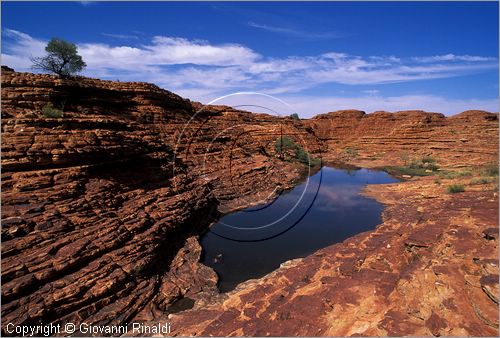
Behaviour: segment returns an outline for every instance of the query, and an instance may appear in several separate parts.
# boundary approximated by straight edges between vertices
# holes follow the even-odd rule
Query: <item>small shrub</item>
[[[418,160],[413,160],[408,163],[407,158],[405,160],[405,166],[394,166],[386,167],[385,170],[390,173],[394,174],[414,176],[426,176],[434,174],[434,172],[438,170],[439,166],[435,162],[433,158],[428,156],[424,156],[424,157]]]
[[[427,169],[436,170],[439,168],[436,163],[436,162],[433,158],[428,156],[425,156],[420,159],[411,161],[409,165],[410,167],[415,168]]]
[[[459,184],[454,184],[447,187],[447,192],[450,193],[455,193],[464,192],[465,190],[464,186]]]
[[[456,177],[456,174],[452,171],[440,171],[439,173],[438,171],[438,176],[445,179],[451,179]]]
[[[430,157],[423,157],[423,158],[419,160],[412,160],[408,166],[413,169],[427,169],[432,171],[436,171],[439,167],[435,162],[435,160]]]
[[[450,179],[452,179],[460,177],[467,177],[472,176],[472,172],[468,169],[463,169],[465,170],[455,171],[442,171],[438,173],[439,176],[443,178]]]
[[[288,151],[293,151],[293,159],[297,161],[307,165],[314,166],[320,164],[320,160],[309,156],[308,152],[301,147],[295,143],[293,139],[287,136],[284,136],[277,139],[275,145],[275,149],[277,153],[282,153]]]
[[[483,174],[486,176],[494,177],[499,175],[499,166],[496,164],[490,164],[483,169]]]
[[[466,169],[462,170],[455,172],[455,177],[465,177],[472,176],[472,172],[469,170]]]
[[[457,172],[458,177],[467,177],[472,176],[472,174],[471,170],[465,169],[464,170],[458,171],[458,174]]]
[[[388,166],[383,169],[390,174],[395,175],[399,175],[420,176],[425,176],[432,175],[432,172],[426,172],[426,169],[420,168],[414,168],[407,166]]]
[[[309,166],[314,167],[321,165],[321,159],[317,158],[315,158],[311,157],[309,162]]]
[[[490,183],[490,179],[486,177],[482,177],[480,178],[475,178],[471,179],[470,183],[471,185],[486,184]]]
[[[345,148],[344,152],[350,156],[355,157],[357,157],[359,155],[358,151],[356,149],[348,147],[349,148]]]
[[[50,118],[60,118],[63,116],[63,112],[60,110],[56,108],[49,102],[42,108],[42,112],[45,117]]]
[[[287,136],[282,136],[284,137],[277,138],[275,146],[276,152],[280,152],[288,150],[291,150],[296,148],[296,146],[295,142],[291,138]]]
[[[295,153],[295,158],[300,162],[304,163],[308,163],[309,161],[309,157],[308,153],[301,148],[302,147],[297,147]]]
[[[439,166],[437,164],[428,162],[423,164],[423,168],[426,169],[433,171],[437,171],[439,168]]]
[[[295,120],[300,120],[300,119],[297,113],[294,113],[290,115],[291,118]]]
[[[436,162],[432,157],[428,156],[424,156],[423,158],[422,156],[421,162],[425,164],[426,163],[434,163]]]

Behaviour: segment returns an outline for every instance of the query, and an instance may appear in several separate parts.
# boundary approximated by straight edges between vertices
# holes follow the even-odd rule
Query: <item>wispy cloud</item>
[[[359,193],[359,187],[354,185],[344,184],[337,184],[333,186],[322,185],[320,189],[321,189],[320,197],[315,202],[315,207],[322,211],[333,211],[340,210],[348,208],[353,208],[365,202],[363,197]]]
[[[5,29],[1,32],[3,36],[13,41],[13,43],[7,43],[3,38],[2,64],[11,65],[21,70],[30,70],[32,65],[30,58],[34,56],[39,56],[44,54],[47,43],[48,42],[32,38],[30,35],[15,30]]]
[[[253,22],[249,22],[248,26],[259,29],[274,33],[277,33],[291,36],[304,39],[320,40],[321,39],[331,39],[344,37],[347,35],[334,32],[314,32],[302,30],[290,29],[292,28],[281,27],[263,24]]]
[[[205,102],[233,91],[257,91],[289,97],[303,111],[311,114],[339,108],[356,108],[368,111],[378,110],[425,109],[451,113],[470,108],[495,110],[499,100],[448,100],[433,96],[414,96],[382,97],[375,87],[361,94],[359,98],[323,97],[302,96],[303,92],[326,84],[359,85],[379,85],[390,83],[417,81],[441,78],[448,78],[494,70],[498,68],[497,59],[493,57],[449,54],[437,56],[424,56],[400,58],[396,56],[369,56],[363,57],[344,53],[332,52],[308,56],[291,56],[279,58],[266,57],[241,44],[215,44],[202,40],[191,40],[178,37],[156,36],[143,45],[129,45],[125,39],[119,46],[100,43],[78,43],[78,49],[88,66],[85,75],[103,78],[136,81],[148,81],[193,99]],[[4,29],[2,63],[21,71],[30,71],[30,57],[43,55],[46,42],[19,31]]]
[[[140,38],[136,35],[121,34],[105,33],[101,33],[101,35],[117,39],[129,40],[132,39],[137,39]]]
[[[451,53],[449,54],[432,56],[420,57],[414,57],[413,60],[420,62],[427,63],[445,61],[453,62],[454,61],[475,62],[496,61],[496,58],[490,57],[477,56],[465,55],[456,55]]]

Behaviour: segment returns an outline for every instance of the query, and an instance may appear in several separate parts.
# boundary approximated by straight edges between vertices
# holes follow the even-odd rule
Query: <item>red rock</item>
[[[266,277],[243,284],[226,296],[216,293],[217,275],[199,262],[201,251],[197,238],[220,213],[244,207],[269,196],[270,191],[291,187],[305,169],[301,163],[280,161],[274,144],[283,131],[315,157],[372,167],[400,164],[405,156],[433,156],[441,167],[481,165],[498,162],[498,115],[485,112],[467,112],[451,117],[419,111],[367,114],[360,111],[339,111],[300,121],[240,111],[224,106],[202,106],[148,83],[103,81],[89,78],[61,79],[53,76],[13,72],[2,67],[2,334],[6,323],[23,324],[38,322],[62,323],[87,321],[103,324],[121,324],[133,321],[160,322],[172,321],[175,334],[232,335],[498,335],[498,285],[492,276],[498,275],[498,242],[494,233],[498,226],[498,195],[474,190],[453,197],[436,188],[434,182],[419,178],[393,185],[370,187],[367,191],[387,205],[383,224],[373,231],[364,233],[285,265]],[[45,118],[40,110],[50,101],[57,106],[65,102],[63,118]],[[194,301],[194,308],[167,316],[181,298]],[[345,153],[346,148],[356,149],[357,157]],[[434,198],[418,198],[425,193]],[[443,307],[454,310],[440,312]]]

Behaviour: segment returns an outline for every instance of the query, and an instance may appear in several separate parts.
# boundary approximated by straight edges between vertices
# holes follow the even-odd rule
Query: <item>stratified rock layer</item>
[[[211,270],[197,263],[201,249],[195,259],[186,263],[194,273],[188,283],[171,278],[169,291],[164,294],[163,277],[186,267],[170,265],[174,257],[190,235],[197,235],[206,224],[207,215],[217,215],[217,201],[208,185],[187,175],[173,175],[174,172],[188,172],[181,163],[174,163],[172,149],[162,142],[157,134],[134,120],[117,116],[67,117],[63,119],[41,118],[36,107],[20,108],[40,101],[17,102],[16,98],[42,98],[55,82],[34,75],[4,76],[2,80],[2,103],[2,314],[4,322],[16,324],[80,322],[84,320],[102,323],[125,323],[152,304],[164,307],[189,291],[189,285],[205,289],[214,288],[217,278]],[[26,90],[24,81],[29,81],[31,91]],[[46,87],[38,88],[40,82]]]
[[[341,243],[323,249],[305,258],[288,262],[276,271],[260,279],[245,282],[216,303],[173,315],[162,320],[170,322],[176,335],[221,336],[233,335],[246,336],[285,336],[289,335],[310,336],[322,335],[329,336],[402,336],[406,335],[429,336],[498,336],[498,238],[486,234],[498,232],[498,193],[491,191],[484,191],[480,188],[455,195],[445,194],[443,186],[437,186],[433,179],[426,178],[397,184],[368,186],[367,194],[388,205],[383,214],[384,222],[373,231],[359,234]]]
[[[280,122],[272,116],[238,112],[226,107],[193,108],[191,102],[153,85],[142,83],[126,83],[88,79],[59,79],[53,76],[8,72],[2,74],[2,318],[16,325],[44,322],[62,323],[87,321],[102,324],[121,324],[137,320],[150,320],[166,312],[176,311],[176,301],[183,297],[208,300],[216,291],[217,275],[199,262],[201,248],[195,238],[220,216],[218,209],[228,210],[242,206],[259,197],[265,198],[278,187],[285,188],[301,175],[302,165],[278,161],[272,154]],[[64,111],[62,118],[46,118],[41,111],[49,102]],[[301,126],[290,121],[283,129],[299,134]],[[221,130],[231,130],[233,134],[223,135]],[[235,132],[240,137],[232,141]]]
[[[310,127],[318,138],[323,141],[326,159],[336,159],[371,167],[383,165],[401,165],[409,160],[424,156],[431,156],[439,160],[440,166],[453,167],[476,165],[486,163],[497,163],[498,157],[498,124],[498,114],[481,111],[467,111],[447,118],[443,114],[418,111],[403,111],[394,113],[384,112],[375,112],[367,115],[363,111],[350,110],[340,111],[319,115],[303,122]]]
[[[127,83],[84,78],[60,79],[53,76],[18,73],[2,68],[2,330],[9,321],[15,324],[86,322],[98,324],[121,324],[133,321],[166,321],[170,312],[176,334],[315,335],[366,334],[370,335],[405,334],[493,335],[499,332],[494,310],[498,303],[498,197],[492,192],[471,191],[451,197],[430,181],[420,180],[369,189],[372,195],[389,205],[384,214],[385,223],[376,229],[292,263],[259,280],[246,282],[228,295],[217,295],[215,272],[199,263],[201,251],[197,238],[221,213],[260,202],[279,190],[291,187],[303,172],[304,166],[278,152],[275,143],[285,134],[315,157],[373,167],[400,164],[410,158],[433,156],[442,167],[473,166],[498,162],[498,114],[472,111],[450,117],[422,112],[366,113],[355,111],[336,112],[301,121],[239,111],[225,106],[203,106],[147,83]],[[41,111],[49,102],[64,111],[61,118],[46,118]],[[420,196],[425,191],[438,191],[430,198]],[[195,303],[194,310],[173,314]]]

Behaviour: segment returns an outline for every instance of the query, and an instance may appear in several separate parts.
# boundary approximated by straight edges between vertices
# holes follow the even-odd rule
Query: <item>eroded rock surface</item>
[[[338,336],[400,336],[407,335],[496,336],[498,332],[498,240],[484,235],[490,228],[498,230],[498,195],[491,191],[471,191],[451,196],[442,192],[445,188],[437,187],[431,178],[396,184],[370,186],[366,193],[387,205],[383,214],[384,222],[373,231],[359,234],[341,243],[325,248],[305,258],[291,261],[276,271],[260,279],[245,282],[217,303],[173,315],[168,320],[177,335],[221,336],[232,335],[254,336],[315,335]]]
[[[238,111],[224,106],[205,107],[147,83],[127,83],[83,78],[62,80],[53,76],[18,73],[2,67],[2,330],[8,321],[16,324],[86,322],[98,324],[121,324],[133,321],[171,321],[176,334],[312,335],[387,334],[494,335],[498,333],[498,209],[498,196],[483,186],[451,196],[429,178],[391,185],[370,187],[368,193],[388,205],[384,215],[385,223],[372,232],[364,233],[285,266],[260,280],[248,281],[226,296],[216,291],[217,275],[199,262],[201,251],[197,238],[221,213],[262,201],[293,184],[304,173],[304,164],[282,158],[276,149],[276,140],[283,135],[291,137],[314,157],[372,167],[399,164],[407,157],[432,156],[445,168],[498,162],[498,114],[470,111],[451,117],[421,112],[378,113],[368,114],[356,111],[329,113],[306,121]],[[49,102],[64,111],[61,118],[45,117],[41,111]]]
[[[418,111],[403,111],[394,113],[384,112],[376,112],[369,114],[355,110],[334,112],[320,115],[303,122],[312,129],[317,137],[324,142],[325,151],[325,159],[341,160],[367,167],[372,167],[388,165],[402,165],[410,159],[425,156],[431,156],[439,160],[441,166],[456,167],[486,163],[498,163],[498,138],[493,137],[498,134],[498,114],[481,111],[467,111],[447,118],[443,114]]]
[[[227,107],[209,107],[202,110],[190,101],[150,84],[103,81],[92,79],[59,79],[53,76],[3,71],[2,78],[2,319],[16,325],[39,323],[93,322],[99,324],[121,324],[137,320],[148,320],[175,310],[177,300],[183,297],[206,300],[216,293],[217,275],[199,262],[201,250],[196,238],[222,211],[240,207],[261,196],[265,198],[278,187],[285,188],[301,175],[302,165],[277,160],[273,154],[277,128],[283,129],[274,117],[235,111]],[[50,102],[57,109],[63,110],[63,116],[58,118],[44,116],[43,109]],[[290,121],[285,129],[299,134],[301,126]],[[233,133],[222,135],[219,131],[230,129]],[[234,132],[241,136],[233,141]]]

